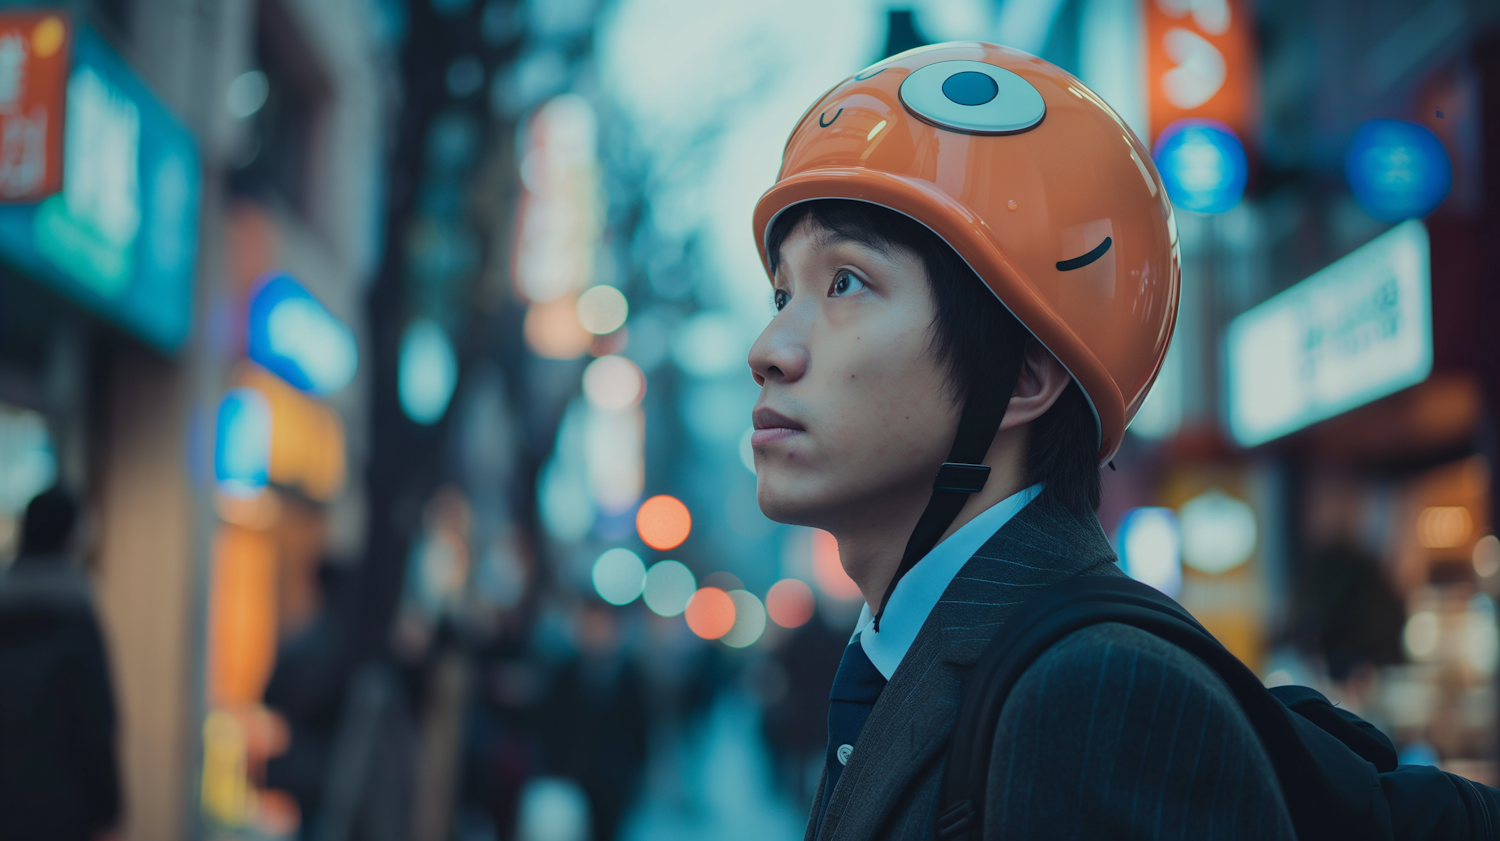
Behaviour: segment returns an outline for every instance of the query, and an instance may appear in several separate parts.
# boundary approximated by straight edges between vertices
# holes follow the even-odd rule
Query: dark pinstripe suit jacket
[[[1143,632],[1115,623],[1082,630],[1058,642],[1026,671],[1004,707],[996,738],[985,812],[984,838],[1181,838],[1185,839],[1294,838],[1290,820],[1267,755],[1225,684],[1196,658]],[[932,838],[946,751],[968,672],[1009,612],[1038,588],[1075,575],[1122,575],[1096,517],[1073,515],[1043,498],[1026,506],[976,553],[948,588],[879,698],[832,795],[821,833],[814,838],[815,811],[805,841]]]

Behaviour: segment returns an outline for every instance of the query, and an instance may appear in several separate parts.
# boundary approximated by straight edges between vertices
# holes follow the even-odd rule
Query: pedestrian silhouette
[[[72,540],[78,518],[77,505],[65,491],[55,488],[32,499],[25,512],[19,556],[0,577],[0,692],[0,837],[11,841],[92,839],[114,827],[119,815],[119,790],[116,760],[116,715],[105,650],[85,576],[72,554]]]

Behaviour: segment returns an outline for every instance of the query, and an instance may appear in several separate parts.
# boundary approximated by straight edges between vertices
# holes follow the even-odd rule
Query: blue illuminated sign
[[[266,486],[269,476],[272,421],[270,404],[264,395],[252,388],[238,388],[228,393],[220,403],[217,416],[215,446],[215,477],[222,491],[233,496],[250,496]]]
[[[121,325],[163,351],[174,351],[186,338],[191,327],[200,181],[199,162],[193,137],[100,37],[81,26],[76,33],[73,65],[66,92],[63,191],[37,204],[0,206],[0,260]]]
[[[1345,171],[1349,186],[1357,202],[1372,216],[1380,221],[1395,222],[1427,215],[1441,203],[1451,187],[1452,173],[1449,158],[1441,141],[1426,127],[1414,123],[1388,119],[1366,121],[1358,130],[1346,154]]]
[[[263,278],[252,295],[248,312],[247,353],[249,358],[300,390],[324,397],[339,391],[352,381],[358,366],[357,343],[351,330],[331,313],[295,279],[284,273],[273,273]]]
[[[1221,213],[1233,208],[1242,199],[1248,176],[1248,162],[1243,144],[1227,125],[1212,120],[1184,119],[1170,124],[1157,139],[1153,156],[1170,198],[1177,208],[1204,213]]]

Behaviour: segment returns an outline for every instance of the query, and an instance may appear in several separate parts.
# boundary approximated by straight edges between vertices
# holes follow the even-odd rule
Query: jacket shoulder
[[[1046,650],[1017,682],[1017,693],[1023,690],[1048,693],[1071,693],[1124,679],[1128,690],[1140,692],[1155,682],[1175,680],[1238,712],[1238,704],[1229,688],[1214,670],[1189,652],[1148,632],[1132,626],[1110,622],[1090,626],[1069,634]]]
[[[985,812],[986,837],[1029,836],[1061,821],[1074,824],[1063,837],[1159,837],[1166,834],[1208,838],[1293,838],[1293,829],[1269,758],[1230,690],[1213,670],[1191,654],[1147,632],[1123,624],[1105,623],[1078,630],[1049,647],[1023,674],[1003,707],[994,745]]]

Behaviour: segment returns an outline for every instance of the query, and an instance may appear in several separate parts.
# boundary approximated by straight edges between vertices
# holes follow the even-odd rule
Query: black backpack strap
[[[1144,630],[1197,656],[1225,681],[1267,749],[1299,838],[1377,838],[1365,831],[1379,816],[1369,814],[1373,770],[1321,730],[1291,714],[1241,662],[1219,644],[1191,615],[1165,595],[1145,585],[1123,577],[1076,577],[1046,588],[1018,607],[981,655],[968,680],[950,746],[937,823],[939,841],[980,838],[991,752],[1003,704],[1025,670],[1052,645],[1079,629],[1102,623],[1121,623]],[[1350,767],[1340,752],[1359,764]]]

